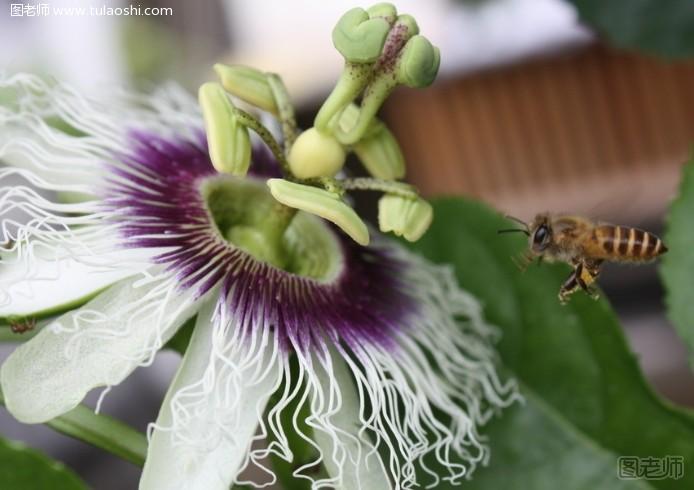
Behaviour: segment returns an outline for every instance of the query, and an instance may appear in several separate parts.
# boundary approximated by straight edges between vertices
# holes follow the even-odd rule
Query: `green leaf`
[[[694,284],[694,204],[694,158],[684,169],[678,197],[671,204],[664,237],[664,242],[670,250],[663,256],[661,271],[661,276],[666,289],[666,301],[669,318],[690,351],[690,363],[694,368],[694,301],[692,301],[692,288]]]
[[[688,0],[570,0],[576,7],[582,20],[592,26],[600,33],[605,35],[612,44],[620,47],[639,50],[656,55],[685,58],[694,55],[694,2]]]
[[[70,411],[47,422],[46,425],[57,431],[107,451],[138,466],[143,466],[147,451],[147,441],[146,436],[124,423],[103,414],[97,414],[90,408],[81,404]],[[0,404],[4,405],[4,396],[0,390]]]
[[[70,470],[58,462],[51,459],[44,455],[17,442],[0,439],[0,488],[22,490],[82,490],[88,487]]]
[[[431,230],[413,247],[434,261],[454,264],[461,286],[483,301],[487,318],[502,329],[503,336],[498,346],[503,364],[518,379],[527,404],[513,408],[487,426],[492,453],[490,466],[477,471],[466,489],[496,489],[505,487],[501,481],[513,481],[514,488],[543,489],[589,489],[640,488],[677,489],[694,487],[694,417],[661,401],[646,384],[634,356],[629,351],[615,315],[605,300],[595,301],[582,294],[573,295],[568,306],[561,306],[557,298],[558,288],[571,271],[566,265],[533,266],[522,274],[510,259],[527,247],[526,238],[497,234],[497,230],[508,226],[508,222],[485,205],[458,199],[434,201],[435,218]],[[647,483],[617,480],[617,456],[684,456],[685,470],[683,479],[652,480]]]

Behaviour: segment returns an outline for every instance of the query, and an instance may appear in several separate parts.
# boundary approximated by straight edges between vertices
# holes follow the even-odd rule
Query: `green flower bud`
[[[219,77],[223,86],[228,92],[250,104],[276,115],[277,109],[272,90],[267,78],[266,74],[253,68],[237,65],[227,65],[219,63],[214,65],[214,69]]]
[[[367,63],[375,61],[380,55],[391,25],[384,17],[369,18],[369,14],[361,8],[354,8],[345,13],[339,20],[332,32],[333,44],[346,60],[355,63]]]
[[[365,224],[352,208],[343,202],[338,195],[315,187],[290,182],[283,179],[269,179],[267,183],[274,198],[282,204],[319,216],[337,225],[355,241],[361,245],[369,245],[369,233]]]
[[[302,132],[292,146],[287,159],[290,169],[295,176],[301,179],[306,179],[320,177],[332,177],[343,167],[346,156],[345,150],[334,137],[318,130],[314,127]]]
[[[389,3],[382,3],[376,4],[367,9],[367,13],[371,19],[376,18],[384,18],[389,24],[393,24],[397,16],[397,11],[395,6]]]
[[[398,236],[402,236],[409,241],[413,242],[417,240],[426,232],[430,225],[433,218],[433,210],[430,204],[422,199],[418,198],[414,199],[402,197],[394,195],[384,195],[379,201],[379,209],[378,218],[380,230],[384,232],[392,232]]]
[[[244,176],[247,172],[250,165],[251,155],[251,144],[247,128],[239,122],[235,114],[234,107],[222,86],[217,83],[209,82],[202,85],[199,90],[199,102],[203,113],[210,157],[215,168],[222,173],[227,173],[237,176]]]
[[[400,38],[401,38],[403,44],[412,37],[419,33],[419,28],[415,18],[408,14],[403,14],[398,16],[392,27],[392,32]]]
[[[435,47],[424,37],[420,35],[416,35],[407,42],[400,55],[398,62],[397,71],[398,81],[407,86],[415,88],[420,88],[430,85],[434,80],[438,72],[440,61],[440,54],[439,49]]]

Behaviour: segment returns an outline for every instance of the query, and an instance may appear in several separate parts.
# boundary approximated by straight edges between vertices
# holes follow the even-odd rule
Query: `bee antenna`
[[[503,216],[507,219],[514,221],[522,225],[524,227],[521,229],[515,229],[499,230],[498,234],[499,233],[518,232],[522,232],[524,233],[528,236],[530,236],[530,232],[528,224],[522,220],[518,218],[508,215]]]
[[[508,215],[503,216],[507,219],[509,219],[518,223],[522,225],[527,231],[528,227],[528,224],[522,220],[513,216],[509,215]]]
[[[497,231],[498,234],[508,233],[517,232],[522,232],[528,236],[531,234],[525,229],[514,228],[512,229],[502,229]]]

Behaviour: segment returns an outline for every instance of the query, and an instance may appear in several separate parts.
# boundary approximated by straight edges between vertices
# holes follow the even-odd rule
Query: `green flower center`
[[[259,260],[290,273],[323,281],[330,281],[337,275],[342,265],[342,257],[340,245],[334,233],[324,222],[310,214],[298,212],[279,203],[272,197],[264,181],[250,178],[243,179],[220,175],[203,181],[200,188],[203,199],[220,235],[228,242]]]

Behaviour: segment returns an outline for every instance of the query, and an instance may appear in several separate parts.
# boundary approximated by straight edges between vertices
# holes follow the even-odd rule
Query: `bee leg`
[[[568,299],[570,295],[577,291],[580,286],[577,273],[580,264],[571,274],[561,287],[558,295],[560,303],[564,305],[568,303]]]
[[[596,287],[591,286],[596,280],[599,275],[602,261],[586,261],[581,265],[577,275],[577,279],[581,288],[593,299],[596,300],[599,298],[599,293]]]
[[[528,251],[519,256],[512,259],[514,263],[519,269],[521,272],[525,272],[528,266],[532,263],[534,259],[534,255]]]

